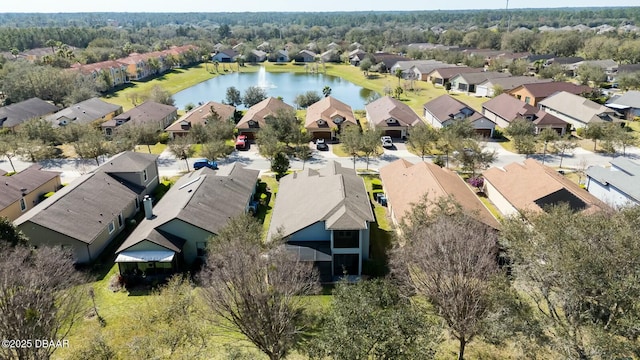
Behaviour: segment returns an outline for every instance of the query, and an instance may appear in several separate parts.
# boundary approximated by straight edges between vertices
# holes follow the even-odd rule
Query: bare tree
[[[181,136],[177,137],[168,144],[169,149],[174,156],[179,159],[185,161],[187,167],[187,171],[189,171],[188,157],[194,156],[195,150],[191,143],[191,139],[187,136]]]
[[[59,346],[45,346],[36,342],[46,340],[48,345],[52,341],[63,345],[71,328],[85,313],[87,302],[87,290],[82,286],[83,276],[73,267],[73,260],[69,253],[59,248],[42,247],[37,249],[20,246],[12,247],[3,246],[0,250],[0,338],[8,340],[16,340],[16,343],[4,343],[0,350],[0,359],[49,359]]]
[[[13,163],[13,158],[18,155],[19,149],[18,140],[16,136],[11,134],[0,136],[0,156],[6,157],[10,164],[14,172],[16,172],[16,169]]]
[[[73,143],[74,148],[78,156],[83,159],[94,159],[97,165],[101,165],[99,160],[100,156],[108,154],[110,150],[109,145],[101,131],[97,129],[89,127],[85,127],[84,132],[77,141]]]
[[[311,263],[299,261],[293,254],[284,249],[279,241],[269,242],[273,246],[264,247],[261,242],[262,225],[250,216],[241,216],[232,220],[216,237],[210,240],[206,265],[201,274],[201,279],[204,285],[202,295],[208,308],[217,316],[215,320],[222,326],[241,333],[261,351],[271,359],[282,359],[287,355],[301,335],[304,327],[302,316],[304,305],[303,295],[309,295],[316,291],[318,278]]]
[[[463,360],[466,345],[482,332],[485,325],[484,321],[492,312],[491,290],[492,280],[499,272],[497,261],[497,236],[494,230],[462,213],[457,206],[451,206],[451,199],[428,205],[424,202],[415,206],[407,222],[403,224],[403,232],[402,239],[405,245],[395,250],[392,257],[392,268],[395,274],[413,291],[427,298],[432,305],[435,313],[444,320],[452,336],[459,341],[458,359]]]

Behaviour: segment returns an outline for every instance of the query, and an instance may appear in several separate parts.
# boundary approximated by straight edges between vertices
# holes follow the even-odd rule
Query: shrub
[[[372,182],[371,183],[372,187],[373,190],[382,189],[382,183],[380,179],[374,179],[370,181]]]
[[[163,132],[159,135],[158,140],[161,144],[167,144],[170,138],[170,136],[168,132]]]
[[[580,137],[584,137],[585,133],[585,128],[579,128],[577,129],[576,130],[576,135]]]

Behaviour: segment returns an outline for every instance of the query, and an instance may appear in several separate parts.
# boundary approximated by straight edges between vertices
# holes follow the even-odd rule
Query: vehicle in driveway
[[[217,162],[206,159],[199,159],[194,162],[193,166],[194,170],[198,170],[204,167],[206,167],[210,168],[214,170],[218,170],[218,166]]]
[[[316,149],[320,151],[326,151],[328,150],[328,146],[325,139],[317,139],[316,142]]]
[[[245,149],[247,145],[247,136],[245,135],[239,135],[236,140],[235,145],[236,149]]]
[[[389,136],[382,136],[381,139],[382,146],[385,148],[392,148],[393,146],[393,142],[391,137]]]

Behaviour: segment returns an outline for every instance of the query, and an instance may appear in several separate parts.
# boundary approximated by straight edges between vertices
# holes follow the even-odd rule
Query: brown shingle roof
[[[447,94],[443,94],[437,98],[430,101],[424,104],[423,108],[435,117],[438,122],[443,123],[454,118],[452,117],[459,113],[464,109],[468,109],[473,112],[466,118],[473,122],[476,120],[485,117],[476,111],[470,106],[458,100]]]
[[[433,70],[429,75],[431,76],[437,74],[443,78],[448,79],[458,74],[467,73],[476,73],[484,71],[482,68],[473,68],[461,66],[459,67],[444,67]]]
[[[351,107],[348,105],[338,100],[331,96],[328,96],[313,104],[307,108],[307,111],[305,123],[305,128],[310,129],[319,127],[317,121],[322,120],[330,126],[339,126],[332,121],[337,117],[341,117],[344,121],[356,125],[357,123]]]
[[[211,108],[217,113],[221,120],[227,120],[233,117],[235,110],[233,106],[212,101],[211,101],[195,108],[167,127],[165,130],[170,132],[187,131],[180,125],[184,122],[188,122],[191,127],[196,124],[204,125],[205,121],[211,114]]]
[[[366,105],[365,107],[369,121],[374,125],[379,126],[386,126],[386,120],[392,118],[396,120],[403,126],[414,126],[422,122],[421,118],[407,105],[396,99],[389,96],[385,96],[374,101]]]
[[[162,121],[171,114],[177,111],[177,107],[163,104],[151,101],[147,101],[123,113],[106,122],[102,123],[102,127],[116,126],[116,120],[122,120],[127,121],[122,125],[130,124],[126,126],[137,125],[141,125],[150,123],[154,123]]]
[[[583,85],[577,85],[572,83],[566,82],[548,82],[546,83],[534,83],[524,84],[511,90],[510,93],[516,92],[523,88],[527,90],[530,93],[536,98],[544,98],[549,96],[557,92],[564,91],[574,94],[578,95],[583,93],[593,91],[590,87]]]
[[[607,209],[608,206],[570,180],[566,178],[555,170],[532,159],[526,159],[523,164],[517,163],[511,163],[502,169],[494,167],[487,170],[483,173],[484,178],[513,206],[518,210],[533,211],[542,211],[540,201],[555,194],[564,193],[568,199],[577,198],[585,204],[583,211],[590,212]]]
[[[16,202],[23,197],[22,193],[28,194],[55,178],[60,176],[60,172],[55,172],[42,170],[42,167],[38,165],[33,165],[28,168],[12,176],[0,178],[0,209],[3,209]]]
[[[430,201],[436,201],[442,197],[452,196],[462,207],[468,213],[478,220],[494,228],[499,228],[499,223],[477,197],[472,190],[456,173],[433,164],[424,162],[413,164],[403,159],[399,159],[380,169],[380,174],[388,201],[392,209],[396,220],[400,222],[407,212],[411,211],[413,204],[420,202],[425,194]]]
[[[255,121],[258,125],[258,127],[263,127],[266,125],[265,118],[271,116],[271,117],[275,116],[278,111],[282,109],[289,110],[294,110],[294,108],[281,100],[273,97],[268,97],[268,98],[249,108],[245,114],[236,126],[239,129],[246,129],[250,128],[249,121]]]

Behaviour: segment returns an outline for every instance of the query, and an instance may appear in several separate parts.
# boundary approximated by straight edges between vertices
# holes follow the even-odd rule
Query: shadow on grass
[[[378,225],[377,213],[376,215],[376,222],[371,224],[370,237],[370,258],[363,263],[363,273],[373,277],[379,277],[386,276],[389,272],[389,252],[392,247],[391,238],[392,240],[392,233],[388,231],[379,228]],[[372,203],[372,209],[374,206]]]
[[[259,180],[254,198],[255,201],[258,201],[259,204],[256,216],[260,223],[264,223],[267,213],[272,209],[269,205],[272,195],[272,190],[268,186],[266,182]]]

